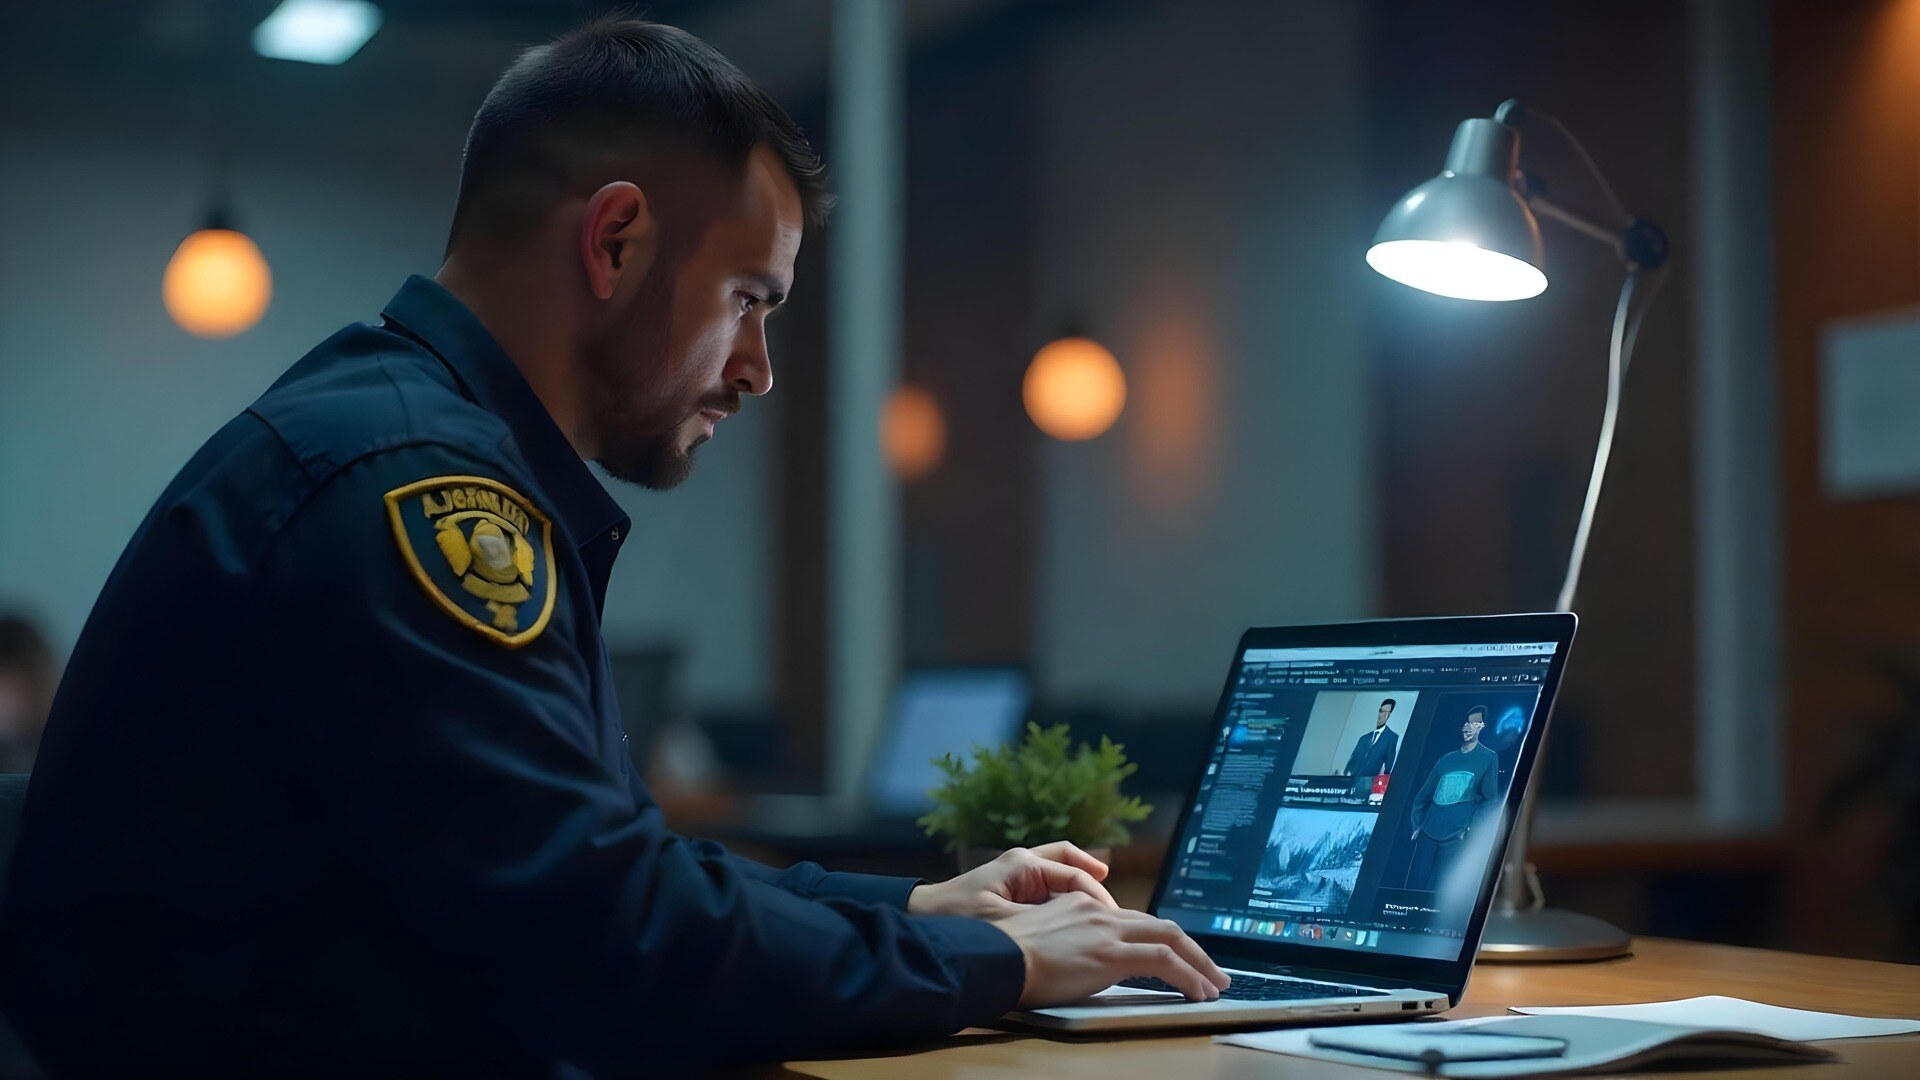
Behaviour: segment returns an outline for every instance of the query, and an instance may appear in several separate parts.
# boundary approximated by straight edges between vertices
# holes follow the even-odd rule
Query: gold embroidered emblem
[[[462,623],[511,649],[537,638],[550,619],[557,591],[549,520],[513,489],[492,479],[472,476],[443,476],[422,480],[388,492],[384,498],[391,526],[408,567],[435,603]]]

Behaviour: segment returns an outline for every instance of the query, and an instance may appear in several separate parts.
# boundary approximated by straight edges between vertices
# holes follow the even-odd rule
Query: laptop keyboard
[[[1278,1001],[1333,997],[1387,996],[1385,992],[1357,987],[1300,980],[1266,978],[1243,974],[1235,976],[1233,982],[1221,995],[1223,1000],[1248,1001]],[[1117,985],[1129,988],[1181,993],[1175,986],[1153,977],[1137,977],[1124,980]]]

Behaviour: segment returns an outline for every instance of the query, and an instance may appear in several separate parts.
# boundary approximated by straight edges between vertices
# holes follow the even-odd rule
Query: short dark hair
[[[593,181],[609,159],[678,154],[708,159],[732,171],[741,171],[754,147],[764,142],[778,154],[799,190],[808,223],[822,225],[833,203],[823,164],[799,127],[774,100],[717,50],[684,30],[615,13],[600,18],[522,53],[494,85],[475,115],[465,146],[458,196],[448,247],[473,234],[504,241],[524,240],[558,198]]]
[[[1397,703],[1395,699],[1388,697],[1383,700],[1381,705],[1391,710],[1397,709]]]
[[[1477,705],[1470,708],[1465,716],[1470,719],[1477,714],[1481,717],[1483,724],[1488,713],[1488,709],[1482,705]]]

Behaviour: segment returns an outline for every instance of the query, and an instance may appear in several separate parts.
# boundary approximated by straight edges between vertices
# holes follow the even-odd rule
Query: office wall
[[[915,50],[909,67],[906,288],[903,378],[935,395],[945,418],[946,457],[929,475],[902,484],[903,641],[905,662],[1025,663],[1033,649],[1039,437],[1024,415],[1021,382],[1037,340],[1034,332],[1035,104],[1035,48],[1046,32],[1025,10]]]
[[[1035,256],[1039,339],[1076,320],[1114,351],[1129,379],[1128,408],[1113,430],[1091,442],[1042,446],[1036,655],[1045,689],[1055,696],[1134,709],[1210,711],[1236,635],[1247,626],[1365,616],[1377,592],[1372,411],[1363,316],[1364,250],[1379,211],[1354,195],[1361,168],[1362,5],[1158,4],[1062,29],[1039,56],[1036,132],[1040,195]]]
[[[125,133],[9,129],[0,137],[0,355],[0,489],[9,505],[34,511],[0,514],[0,601],[40,615],[61,651],[74,641],[107,574],[152,501],[199,444],[311,346],[347,320],[372,316],[408,271],[434,266],[446,204],[421,183],[376,180],[352,165],[310,168],[297,161],[241,161],[233,182],[240,224],[261,244],[274,275],[275,300],[259,326],[236,338],[208,343],[173,326],[160,301],[160,277],[175,246],[205,212],[207,165],[183,143],[128,138]]]
[[[160,275],[175,245],[205,211],[207,168],[197,143],[103,129],[0,128],[0,491],[10,510],[0,516],[0,605],[40,616],[60,652],[70,647],[117,556],[153,499],[202,441],[316,342],[347,321],[371,318],[409,272],[431,273],[438,263],[453,195],[460,130],[457,122],[418,160],[375,159],[321,150],[238,155],[233,180],[236,212],[263,249],[274,273],[275,301],[258,327],[230,341],[202,342],[171,324],[160,302]],[[694,703],[754,707],[766,699],[769,619],[766,419],[750,406],[702,450],[694,478],[670,496],[615,489],[636,523],[609,592],[607,628],[611,646],[676,640],[690,650],[687,689]]]
[[[1915,183],[1920,151],[1920,0],[1833,5],[1797,0],[1775,7],[1774,129],[1776,322],[1784,515],[1786,520],[1787,823],[1792,853],[1785,938],[1796,949],[1920,961],[1920,891],[1910,870],[1916,816],[1911,764],[1920,750],[1913,721],[1920,704],[1915,612],[1920,604],[1920,496],[1841,499],[1821,485],[1821,331],[1834,321],[1920,305],[1920,190]]]

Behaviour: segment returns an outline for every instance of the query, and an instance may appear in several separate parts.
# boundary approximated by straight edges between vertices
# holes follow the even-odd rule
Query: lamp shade
[[[1403,196],[1384,217],[1366,257],[1373,269],[1403,284],[1445,296],[1479,300],[1517,300],[1539,295],[1546,287],[1539,227],[1533,213],[1511,182],[1518,160],[1518,134],[1512,128],[1490,119],[1468,119],[1457,129],[1444,171]]]

